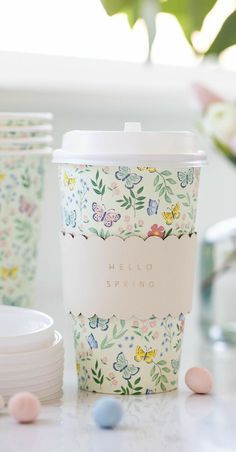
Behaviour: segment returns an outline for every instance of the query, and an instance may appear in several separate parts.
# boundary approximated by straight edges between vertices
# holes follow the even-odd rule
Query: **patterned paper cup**
[[[36,264],[40,217],[44,180],[45,166],[51,151],[34,151],[30,155],[25,151],[20,151],[12,152],[8,151],[6,152],[0,152],[0,258],[0,303],[8,305],[22,306],[27,307],[31,306],[32,302]]]
[[[182,155],[178,147],[179,135],[170,138],[171,146],[177,149],[177,154],[168,152],[164,155],[158,152],[158,139],[162,141],[164,153],[166,146],[161,137],[154,133],[155,153],[151,158],[148,154],[142,155],[137,151],[138,156],[126,153],[125,145],[120,147],[124,152],[119,155],[120,165],[116,159],[116,150],[119,145],[119,136],[113,131],[114,155],[107,155],[100,145],[106,133],[101,138],[96,136],[99,151],[93,157],[89,148],[87,160],[84,152],[81,156],[81,142],[85,147],[89,144],[84,136],[78,144],[76,161],[76,147],[73,142],[74,153],[70,152],[67,135],[64,141],[63,150],[54,153],[54,161],[60,163],[59,172],[61,195],[62,231],[75,235],[81,234],[87,237],[97,236],[103,239],[116,236],[126,239],[132,236],[138,236],[144,239],[154,236],[164,239],[171,235],[180,236],[184,234],[192,234],[195,230],[195,224],[200,168],[203,161],[203,154],[197,153],[188,137],[186,141],[182,140]],[[121,394],[140,394],[170,391],[177,387],[178,374],[185,317],[180,310],[177,316],[171,313],[163,318],[156,312],[145,320],[140,320],[134,313],[133,318],[127,320],[113,316],[108,318],[101,318],[94,313],[93,317],[87,318],[77,307],[77,312],[72,312],[78,376],[80,388],[90,391]],[[138,131],[135,141],[137,145],[143,134]],[[104,257],[100,255],[93,258],[97,260],[99,272],[99,263]],[[138,163],[132,165],[133,160]]]
[[[50,113],[44,113],[18,112],[0,112],[0,128],[3,127],[26,127],[31,126],[46,125],[52,121],[53,115]]]
[[[0,140],[5,139],[10,139],[14,141],[16,139],[24,139],[39,138],[44,137],[52,132],[52,127],[49,123],[48,125],[31,126],[25,127],[0,127]]]

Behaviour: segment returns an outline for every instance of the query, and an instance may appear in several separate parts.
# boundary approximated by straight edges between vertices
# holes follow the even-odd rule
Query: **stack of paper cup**
[[[48,113],[0,113],[0,304],[23,306],[31,306],[33,297],[34,275],[35,276],[38,236],[44,180],[45,166],[52,149],[50,145],[52,141],[52,114]]]
[[[37,395],[42,402],[50,402],[60,399],[62,394],[63,374],[63,359],[64,361],[62,336],[58,332],[54,330],[54,324],[53,319],[44,313],[28,309],[4,306],[0,306],[0,392],[6,400],[14,394],[23,391],[29,391]]]

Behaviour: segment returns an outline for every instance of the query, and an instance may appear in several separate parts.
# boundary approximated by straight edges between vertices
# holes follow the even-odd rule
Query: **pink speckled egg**
[[[212,377],[209,371],[205,368],[196,367],[192,367],[186,372],[185,377],[185,382],[189,389],[195,393],[200,394],[207,394],[211,391],[213,383]]]
[[[10,415],[14,418],[20,423],[29,423],[34,422],[37,418],[39,414],[41,406],[40,402],[37,397],[33,394],[28,392],[21,392],[23,393],[18,393],[13,396],[10,400],[8,406],[8,411]]]

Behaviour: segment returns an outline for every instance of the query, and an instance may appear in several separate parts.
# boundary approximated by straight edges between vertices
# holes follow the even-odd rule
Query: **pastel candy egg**
[[[18,393],[13,396],[10,400],[8,406],[8,411],[10,415],[14,418],[20,423],[29,423],[34,422],[37,418],[39,414],[41,406],[40,402],[37,397],[33,394],[28,392],[21,392],[23,393]]]
[[[3,398],[1,394],[0,395],[0,411],[4,408],[5,404],[4,398]]]
[[[195,393],[200,394],[207,394],[211,391],[213,383],[212,377],[209,371],[205,368],[196,367],[192,367],[186,372],[185,377],[185,382],[189,389]]]
[[[111,429],[117,426],[121,419],[123,414],[122,406],[115,398],[111,397],[105,397],[95,402],[95,403],[92,409],[93,418],[97,426],[101,428]]]

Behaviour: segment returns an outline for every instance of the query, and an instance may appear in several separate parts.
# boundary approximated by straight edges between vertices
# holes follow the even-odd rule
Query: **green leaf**
[[[167,170],[164,171],[163,172],[162,170],[161,175],[166,176],[171,176],[171,172]]]
[[[176,182],[175,180],[171,178],[167,178],[167,180],[169,183],[173,185],[177,183]]]
[[[129,388],[132,389],[132,385],[129,379],[127,382]]]
[[[101,192],[102,196],[104,195],[105,191],[105,185],[104,185]]]
[[[173,14],[177,19],[182,27],[183,30],[186,37],[191,44],[191,36],[193,32],[201,29],[204,20],[206,16],[214,6],[217,0],[161,0],[161,10],[168,13]]]
[[[185,195],[181,194],[180,194],[176,196],[180,199],[184,199],[185,197]]]
[[[99,379],[101,376],[101,369],[99,369],[98,376]]]
[[[145,199],[145,196],[141,196],[137,197],[137,200],[140,201]]]
[[[220,30],[212,44],[209,48],[206,54],[218,54],[224,50],[225,49],[231,46],[236,44],[236,10],[231,14],[230,14],[223,24]]]
[[[98,189],[94,189],[95,193],[99,195],[101,194],[99,190]]]
[[[125,320],[120,320],[120,324],[123,329],[125,325]]]
[[[163,185],[163,183],[161,183],[157,185],[156,190],[157,191],[161,190],[160,189]]]
[[[162,375],[161,378],[164,383],[168,383],[168,381],[166,375]]]
[[[137,207],[136,210],[140,210],[144,208],[144,205],[141,206],[141,205]]]
[[[96,359],[95,366],[96,371],[98,367],[98,361]]]
[[[167,373],[171,372],[170,371],[170,369],[166,367],[165,366],[162,370]]]
[[[173,191],[170,186],[166,186],[166,189],[169,194],[173,195]]]
[[[154,186],[158,184],[159,180],[159,174],[157,174],[154,180]]]
[[[156,363],[161,366],[162,366],[166,364],[166,361],[165,360],[161,360]]]
[[[141,381],[141,377],[138,378],[134,381],[134,385],[136,385]]]
[[[166,386],[161,382],[160,386],[163,392],[166,392]]]
[[[171,203],[171,199],[167,194],[166,192],[165,195],[165,200],[167,203]],[[167,188],[167,187],[166,186],[166,188]]]
[[[100,380],[96,379],[98,378],[93,377],[93,379],[96,383],[100,385]]]
[[[142,192],[144,188],[145,187],[141,187],[137,190],[137,194],[143,193]]]
[[[155,366],[153,366],[151,370],[150,374],[151,378],[154,374],[155,372]]]
[[[165,187],[162,187],[159,193],[160,197],[161,196],[163,195],[165,191]]]
[[[134,194],[133,190],[130,190],[130,194],[132,198],[135,198],[135,194]]]

